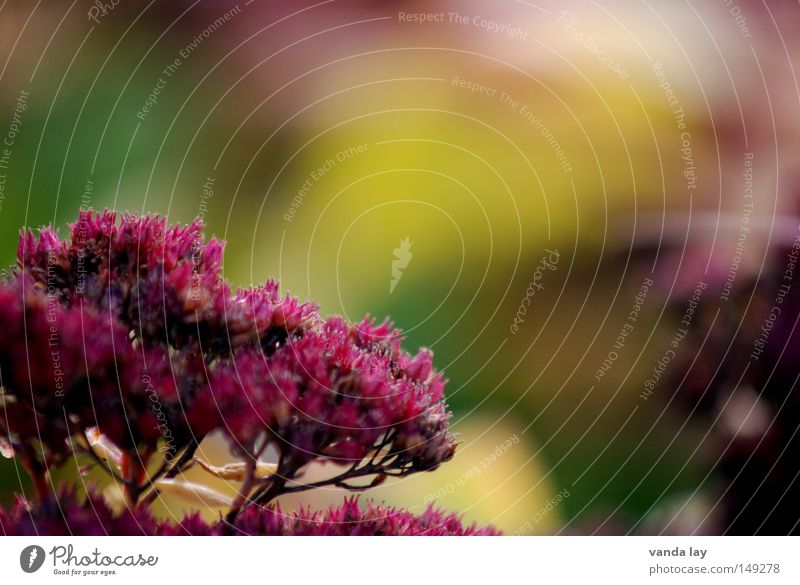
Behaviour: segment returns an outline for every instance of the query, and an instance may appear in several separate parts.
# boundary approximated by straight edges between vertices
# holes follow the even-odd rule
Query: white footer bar
[[[506,584],[607,583],[615,584],[668,583],[789,583],[800,584],[800,538],[765,537],[431,537],[427,538],[333,537],[73,537],[0,537],[0,583],[82,582],[125,583],[177,583],[184,585],[204,583],[307,583],[326,585],[370,583],[376,585],[446,583]]]

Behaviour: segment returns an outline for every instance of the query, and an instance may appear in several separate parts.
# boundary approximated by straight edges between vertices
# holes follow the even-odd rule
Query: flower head
[[[321,512],[303,508],[295,512],[285,513],[277,506],[247,508],[232,524],[222,520],[207,522],[198,514],[190,514],[177,523],[154,519],[146,509],[125,509],[118,513],[113,512],[102,498],[90,492],[83,502],[72,490],[63,491],[46,506],[32,508],[21,498],[10,511],[0,510],[0,533],[13,536],[48,535],[112,535],[207,536],[211,535],[294,536],[464,536],[472,535],[491,536],[500,534],[494,528],[463,524],[455,514],[446,514],[429,506],[420,516],[404,510],[370,502],[360,507],[357,498],[348,498],[339,506],[331,507]]]
[[[53,228],[21,232],[16,270],[0,287],[0,374],[2,378],[0,429],[5,441],[34,477],[40,497],[47,497],[46,472],[77,449],[121,480],[131,505],[156,497],[158,479],[170,480],[193,463],[193,453],[205,436],[221,431],[244,467],[241,492],[228,517],[232,521],[245,504],[265,504],[281,494],[328,484],[363,490],[358,478],[372,477],[372,485],[388,477],[432,470],[453,456],[455,445],[443,396],[444,378],[433,368],[431,352],[423,350],[413,355],[402,349],[402,334],[388,322],[363,321],[354,325],[339,317],[322,318],[314,305],[280,293],[276,281],[234,291],[222,275],[223,242],[204,239],[201,222],[171,226],[162,217],[87,211],[70,228],[70,238],[62,241]],[[300,476],[311,461],[325,461],[346,469],[321,482],[303,484]],[[270,447],[278,453],[277,471],[266,478],[255,476],[256,463]]]

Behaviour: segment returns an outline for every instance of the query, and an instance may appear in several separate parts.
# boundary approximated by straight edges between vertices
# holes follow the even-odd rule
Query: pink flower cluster
[[[243,511],[231,525],[223,520],[208,523],[195,513],[177,523],[155,520],[146,509],[126,510],[120,514],[113,514],[101,498],[90,495],[82,502],[71,490],[59,494],[58,501],[32,511],[22,500],[9,512],[0,511],[0,533],[6,535],[28,536],[39,535],[103,535],[214,536],[218,535],[289,536],[467,536],[492,536],[500,534],[494,528],[463,525],[455,514],[442,513],[430,507],[418,516],[402,509],[368,503],[362,509],[356,498],[347,498],[341,506],[332,507],[320,513],[305,509],[285,514],[279,506],[261,507],[253,506]]]
[[[279,293],[277,282],[233,291],[222,275],[223,242],[203,238],[201,222],[172,226],[159,217],[82,211],[64,241],[52,227],[21,233],[16,270],[0,285],[0,445],[5,453],[15,455],[31,474],[41,501],[56,493],[48,482],[48,471],[77,452],[119,476],[131,504],[157,497],[156,479],[174,477],[189,466],[198,444],[213,431],[226,435],[234,455],[247,466],[241,497],[229,516],[230,521],[247,505],[267,503],[280,494],[330,484],[359,490],[367,486],[351,481],[369,476],[373,485],[387,477],[434,469],[453,456],[456,442],[448,430],[449,415],[443,397],[444,379],[433,369],[431,352],[423,350],[412,356],[401,348],[402,335],[388,323],[349,323],[339,317],[322,318],[314,305]],[[311,461],[327,461],[345,469],[329,479],[313,483],[302,483],[303,470]],[[270,451],[278,452],[277,472],[266,477],[255,476],[256,461]],[[91,447],[90,435],[103,435],[116,457],[117,470]]]

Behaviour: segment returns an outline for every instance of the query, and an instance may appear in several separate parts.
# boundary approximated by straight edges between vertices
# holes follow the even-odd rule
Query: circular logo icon
[[[22,570],[27,573],[33,573],[40,569],[45,560],[45,552],[43,548],[37,545],[30,545],[23,549],[20,555],[20,565]]]

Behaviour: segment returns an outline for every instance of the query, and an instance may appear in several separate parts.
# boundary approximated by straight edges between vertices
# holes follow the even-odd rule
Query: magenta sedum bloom
[[[340,317],[322,318],[314,305],[280,293],[276,282],[234,291],[222,276],[223,242],[204,239],[199,220],[187,226],[168,226],[164,218],[105,212],[82,212],[63,241],[52,227],[21,233],[17,266],[0,286],[0,440],[6,454],[15,456],[32,476],[41,514],[57,500],[48,472],[76,454],[105,469],[123,485],[132,520],[158,495],[158,481],[177,477],[190,466],[199,443],[212,432],[223,433],[241,469],[241,491],[227,513],[227,527],[264,522],[280,511],[261,508],[281,495],[330,484],[360,491],[391,476],[434,470],[454,455],[455,444],[443,395],[445,383],[426,349],[412,355],[403,350],[401,333],[387,322],[350,324]],[[307,513],[270,521],[261,532],[289,531],[334,517]],[[303,471],[313,461],[329,462],[342,470],[321,482],[302,483]],[[417,518],[395,510],[399,524],[386,524],[386,533],[401,533],[403,525],[419,527],[439,516],[430,511]],[[257,464],[268,451],[279,454],[275,470],[266,476],[256,473]],[[383,532],[379,508],[366,508],[362,519]],[[91,522],[75,521],[78,533],[92,533]],[[441,518],[441,525],[455,527],[453,518]],[[343,507],[354,514],[354,500]]]
[[[31,510],[22,500],[9,512],[0,511],[0,533],[19,536],[44,535],[106,535],[213,536],[221,535],[260,536],[492,536],[501,534],[493,528],[463,525],[455,514],[446,514],[429,507],[419,516],[402,509],[368,503],[362,508],[355,497],[345,499],[342,505],[318,513],[305,508],[293,513],[283,513],[279,506],[260,507],[252,506],[243,511],[232,525],[223,520],[208,523],[198,514],[189,515],[177,523],[155,520],[146,509],[127,509],[119,514],[112,514],[102,498],[90,494],[83,502],[71,491],[65,491],[47,506]]]

